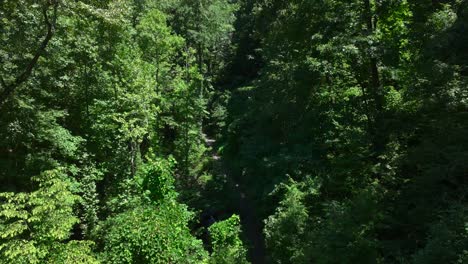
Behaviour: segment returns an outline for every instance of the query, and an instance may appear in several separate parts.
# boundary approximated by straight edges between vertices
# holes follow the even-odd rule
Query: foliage
[[[94,244],[90,241],[68,241],[73,227],[79,220],[73,213],[73,207],[79,198],[74,192],[75,183],[67,179],[64,168],[51,171],[46,171],[35,179],[39,186],[37,190],[30,193],[1,193],[2,204],[0,214],[1,242],[0,249],[2,262],[7,263],[73,263],[76,259],[83,263],[99,263],[92,256],[91,246]]]
[[[207,259],[207,254],[204,250],[201,241],[194,238],[190,233],[187,223],[191,218],[192,214],[188,212],[185,206],[178,204],[172,200],[164,202],[158,206],[149,205],[133,208],[110,219],[105,223],[110,227],[104,238],[105,244],[104,259],[106,263],[205,263]]]
[[[467,229],[468,88],[467,53],[468,4],[467,0],[421,1],[395,0],[234,0],[4,0],[0,2],[0,242],[0,263],[246,263],[248,258],[255,262],[288,263],[461,263],[467,262]],[[244,246],[253,243],[248,253]]]
[[[271,263],[422,263],[463,261],[463,252],[449,240],[458,245],[463,244],[462,231],[447,231],[439,222],[465,218],[466,212],[456,216],[446,211],[455,204],[466,204],[466,168],[460,160],[466,155],[467,144],[462,135],[466,134],[466,88],[466,57],[461,43],[466,40],[462,33],[467,24],[467,1],[455,1],[414,3],[410,1],[277,1],[273,0],[251,1],[242,1],[234,45],[238,47],[233,59],[249,65],[251,72],[240,80],[238,68],[229,68],[228,79],[233,83],[227,104],[221,96],[214,104],[226,105],[222,135],[223,157],[232,167],[231,172],[257,201],[256,208],[266,219],[264,230],[266,244]],[[309,181],[321,183],[315,194],[309,193]],[[267,195],[274,190],[281,195]]]
[[[265,238],[267,247],[272,253],[272,262],[281,263],[307,263],[305,258],[307,246],[307,226],[308,212],[304,203],[305,193],[299,187],[297,183],[291,180],[290,185],[283,185],[282,187],[286,188],[283,200],[282,199],[275,211],[274,215],[269,216],[265,223]],[[288,236],[284,236],[284,234],[292,234]],[[275,191],[279,192],[279,188]]]
[[[239,237],[240,231],[240,219],[238,215],[234,215],[230,217],[230,218],[220,222],[218,222],[209,227],[209,231],[212,242],[213,252],[211,253],[211,257],[209,263],[229,264],[234,263],[248,263],[246,260],[246,251],[244,247],[242,242]]]
[[[175,194],[174,185],[173,173],[172,168],[175,162],[174,159],[165,160],[161,160],[152,161],[140,169],[140,172],[142,180],[140,180],[141,184],[143,190],[147,192],[148,198],[153,201],[163,201],[169,199],[173,199]]]

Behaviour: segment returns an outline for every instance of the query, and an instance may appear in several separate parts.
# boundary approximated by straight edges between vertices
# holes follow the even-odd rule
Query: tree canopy
[[[395,0],[36,0],[4,0],[0,2],[0,228],[0,263],[198,263],[217,264],[252,263],[377,263],[428,264],[468,263],[468,2],[464,0],[419,1]]]

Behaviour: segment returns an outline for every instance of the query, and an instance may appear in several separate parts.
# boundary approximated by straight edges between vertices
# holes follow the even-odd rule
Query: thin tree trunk
[[[368,115],[373,117],[372,124],[370,128],[370,133],[372,137],[372,144],[374,155],[376,158],[384,151],[385,145],[385,138],[383,134],[383,94],[378,65],[378,61],[374,54],[369,54],[369,70],[370,76],[369,85],[368,89],[373,102],[373,113]],[[371,6],[370,0],[364,0],[365,16],[367,27],[369,37],[373,35],[376,29],[377,25],[377,20],[374,15]]]

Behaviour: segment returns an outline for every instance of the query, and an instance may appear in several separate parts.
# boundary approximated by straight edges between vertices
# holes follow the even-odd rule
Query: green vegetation
[[[196,263],[219,264],[256,263],[390,263],[415,264],[468,263],[468,0],[429,1],[385,0],[5,0],[0,2],[0,228],[0,263]]]

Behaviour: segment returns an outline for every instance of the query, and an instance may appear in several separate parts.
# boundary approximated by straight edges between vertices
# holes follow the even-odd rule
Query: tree
[[[70,237],[73,227],[79,222],[79,218],[75,216],[73,207],[80,198],[73,191],[76,187],[76,182],[71,181],[66,172],[63,168],[45,172],[35,178],[40,188],[30,193],[0,193],[2,201],[0,215],[0,227],[1,231],[0,258],[4,263],[76,263],[75,261],[82,263],[98,263],[92,252],[93,241],[73,241]]]
[[[246,251],[240,238],[239,239],[240,231],[240,219],[238,215],[233,215],[228,219],[214,224],[209,227],[209,231],[211,239],[212,246],[212,250],[211,257],[209,263],[223,264],[240,263],[248,263],[246,259]]]
[[[104,258],[106,262],[111,263],[205,263],[207,258],[207,254],[204,250],[201,241],[194,238],[190,233],[187,223],[192,217],[192,214],[188,212],[185,206],[178,204],[174,201],[163,201],[159,206],[149,205],[145,205],[133,208],[114,217],[108,220],[107,223],[109,230],[105,236]]]
[[[59,0],[54,0],[52,1],[48,1],[43,5],[42,12],[43,17],[46,28],[46,34],[43,40],[35,52],[32,58],[26,65],[25,69],[16,77],[7,79],[13,79],[12,83],[7,83],[3,77],[4,76],[0,76],[0,83],[2,87],[2,91],[0,94],[0,108],[14,91],[19,86],[26,81],[31,74],[39,59],[45,51],[55,31],[57,16],[57,12],[59,4]],[[8,24],[11,22],[7,19],[5,19],[1,22]],[[52,16],[53,17],[49,18],[49,9],[52,9]],[[1,70],[9,71],[8,67]],[[13,16],[13,22],[15,19],[14,14]]]
[[[307,252],[309,245],[307,234],[309,213],[304,203],[305,193],[301,191],[297,183],[293,181],[288,185],[279,185],[286,189],[284,197],[275,211],[275,214],[268,217],[265,221],[265,226],[264,230],[266,243],[267,247],[271,253],[271,261],[277,263],[309,263],[310,259],[307,262]],[[285,234],[291,234],[286,237]]]

